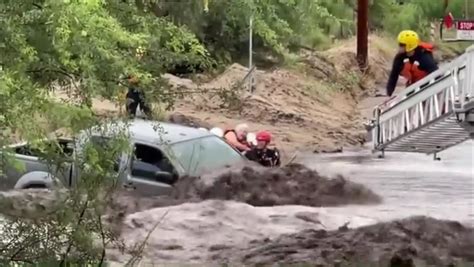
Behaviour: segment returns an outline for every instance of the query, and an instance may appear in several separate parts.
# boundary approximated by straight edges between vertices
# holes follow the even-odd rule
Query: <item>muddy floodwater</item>
[[[474,225],[474,142],[469,141],[440,153],[441,161],[434,161],[432,155],[405,153],[386,153],[385,159],[379,159],[376,155],[371,154],[369,146],[362,150],[351,150],[336,154],[303,155],[299,161],[312,168],[316,168],[322,175],[330,175],[341,174],[351,180],[365,185],[384,198],[383,203],[378,205],[368,206],[355,205],[333,208],[327,208],[327,211],[334,210],[344,214],[371,218],[380,221],[385,221],[415,215],[425,215],[440,219],[455,220],[468,225]]]

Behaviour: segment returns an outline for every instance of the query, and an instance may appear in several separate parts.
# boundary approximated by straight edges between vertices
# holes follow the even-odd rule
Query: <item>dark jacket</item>
[[[279,149],[268,149],[270,148],[260,149],[259,149],[255,147],[251,149],[252,150],[246,152],[245,155],[249,160],[257,162],[263,166],[268,167],[280,166],[280,154],[278,150]]]
[[[398,79],[399,75],[404,76],[407,80],[407,86],[414,83],[430,74],[438,69],[437,64],[433,57],[431,50],[427,49],[424,45],[421,45],[416,48],[413,56],[408,57],[406,53],[400,53],[396,55],[394,59],[392,68],[386,88],[388,97],[392,95],[395,89]]]
[[[141,89],[133,86],[130,86],[126,95],[127,102],[126,107],[127,111],[130,116],[135,116],[139,104],[141,109],[146,115],[150,116],[151,112],[151,110],[148,104],[145,100],[144,94]]]

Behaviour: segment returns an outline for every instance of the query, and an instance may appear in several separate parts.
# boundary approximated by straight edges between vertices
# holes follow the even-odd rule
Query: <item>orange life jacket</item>
[[[225,138],[226,134],[230,132],[233,132],[234,133],[236,137],[238,142],[242,144],[250,147],[250,144],[246,141],[248,140],[239,140],[239,139],[235,130],[231,128],[225,128],[223,136],[225,140]]]
[[[432,53],[434,49],[434,45],[429,43],[424,42],[420,42],[419,46],[425,50],[431,53]]]
[[[406,87],[422,79],[428,75],[429,74],[425,71],[419,69],[419,62],[415,60],[412,64],[409,59],[410,58],[405,58],[404,61],[404,65],[401,74],[407,81]],[[425,53],[426,52],[432,53],[434,46],[431,44],[422,42],[419,46],[423,48]]]
[[[225,128],[223,132],[224,136],[225,135],[229,132],[234,132],[235,134],[235,130],[232,128]]]

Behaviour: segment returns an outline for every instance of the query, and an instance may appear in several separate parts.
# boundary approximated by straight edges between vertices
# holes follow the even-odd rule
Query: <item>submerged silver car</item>
[[[118,133],[117,129],[123,129],[128,137],[131,152],[125,153],[118,157],[116,165],[117,176],[123,186],[129,190],[141,195],[154,195],[165,194],[171,191],[173,184],[181,177],[185,175],[198,176],[210,171],[247,162],[245,157],[222,139],[208,131],[174,124],[137,119],[131,121],[106,124],[83,131],[73,139],[65,139],[57,140],[62,148],[57,152],[65,159],[60,166],[52,166],[43,159],[40,152],[35,150],[27,143],[22,143],[9,146],[14,152],[14,158],[23,164],[24,168],[20,170],[14,166],[7,166],[3,176],[0,180],[0,190],[28,188],[51,188],[58,181],[65,186],[74,186],[83,166],[77,166],[76,156],[80,154],[86,142],[104,145]]]

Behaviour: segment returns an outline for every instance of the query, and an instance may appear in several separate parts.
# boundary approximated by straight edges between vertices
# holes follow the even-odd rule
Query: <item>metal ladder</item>
[[[373,152],[381,152],[381,158],[387,151],[408,152],[434,154],[434,158],[438,160],[437,153],[474,137],[474,44],[465,53],[418,82],[408,87],[395,98],[388,102],[374,108],[374,118],[372,122],[372,132]]]

